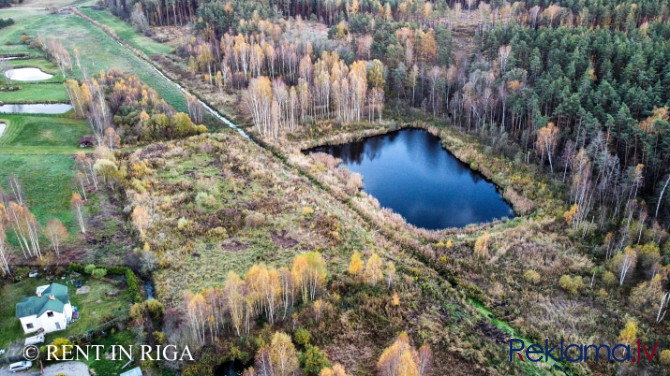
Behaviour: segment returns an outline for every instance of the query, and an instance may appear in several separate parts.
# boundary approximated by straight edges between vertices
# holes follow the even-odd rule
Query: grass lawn
[[[86,15],[99,22],[109,27],[115,31],[118,36],[136,48],[140,50],[149,56],[156,54],[169,54],[172,50],[169,46],[159,43],[148,37],[137,32],[127,23],[116,17],[106,10],[96,10],[92,8],[82,8],[78,9]]]
[[[17,84],[21,86],[21,90],[13,91],[0,91],[0,101],[7,103],[40,103],[63,102],[68,102],[69,98],[62,83],[35,83],[31,84],[22,82]]]
[[[34,49],[29,48],[29,46],[21,44],[4,45],[0,45],[0,55],[15,55],[19,54],[23,55],[27,54],[31,56],[42,56],[43,54],[42,52]]]
[[[116,317],[127,314],[129,310],[130,300],[128,293],[124,289],[118,297],[109,298],[104,296],[104,292],[116,290],[116,287],[107,283],[84,276],[85,286],[91,286],[91,291],[86,294],[76,295],[74,284],[76,278],[65,272],[65,278],[57,277],[52,281],[68,286],[71,304],[77,307],[80,313],[80,318],[65,330],[48,334],[46,338],[46,343],[50,343],[55,338],[81,334],[102,324],[103,318],[110,315]],[[15,305],[23,298],[34,294],[36,287],[51,283],[42,277],[37,278],[26,278],[17,283],[5,281],[0,287],[0,293],[3,303],[0,307],[0,348],[5,347],[16,340],[22,342],[25,337],[19,321],[15,316]]]
[[[0,182],[4,183],[9,176],[13,174],[18,176],[23,186],[30,209],[42,224],[52,218],[58,218],[67,226],[71,233],[75,232],[76,222],[70,209],[70,201],[72,193],[72,180],[74,176],[73,166],[74,162],[71,155],[26,155],[0,154]],[[0,146],[0,151],[6,148]]]
[[[49,147],[66,146],[76,148],[81,137],[91,134],[91,130],[85,120],[75,119],[65,117],[45,116],[36,115],[38,116],[10,115],[4,114],[0,116],[0,120],[8,124],[5,134],[0,138],[0,146],[18,147],[29,146],[36,146]]]

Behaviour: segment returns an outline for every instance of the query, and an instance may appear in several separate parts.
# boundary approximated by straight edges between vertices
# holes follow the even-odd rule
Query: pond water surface
[[[15,113],[38,114],[61,114],[66,112],[73,108],[71,105],[66,103],[53,103],[51,104],[10,104],[0,105],[0,113]]]
[[[53,77],[53,75],[45,72],[37,68],[28,67],[24,68],[18,68],[6,70],[4,74],[6,78],[13,80],[20,81],[34,81],[45,80]]]
[[[462,227],[472,223],[483,223],[506,217],[511,218],[515,216],[513,209],[502,197],[494,185],[477,172],[472,170],[443,148],[440,139],[421,129],[405,129],[341,145],[323,146],[311,149],[307,153],[324,152],[341,159],[344,166],[351,171],[359,173],[363,176],[363,190],[377,198],[382,206],[390,208],[401,215],[411,224],[426,229],[440,229],[452,227]]]

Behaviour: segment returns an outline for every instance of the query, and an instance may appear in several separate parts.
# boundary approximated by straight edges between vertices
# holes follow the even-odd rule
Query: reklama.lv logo
[[[659,342],[655,343],[653,350],[649,353],[646,346],[642,344],[640,339],[637,340],[637,354],[632,354],[630,345],[626,344],[617,344],[612,347],[604,344],[600,345],[571,344],[565,345],[562,339],[559,344],[549,347],[549,340],[546,338],[544,347],[538,344],[530,344],[527,348],[525,341],[520,339],[510,339],[509,346],[510,351],[509,360],[511,363],[515,357],[515,353],[521,361],[539,362],[541,361],[548,362],[550,358],[557,362],[562,362],[564,359],[569,362],[584,362],[588,361],[590,355],[596,362],[604,357],[600,350],[607,350],[607,362],[613,360],[617,362],[639,362],[644,359],[642,356],[644,351],[644,356],[650,361],[654,358]],[[521,355],[525,353],[525,358]]]

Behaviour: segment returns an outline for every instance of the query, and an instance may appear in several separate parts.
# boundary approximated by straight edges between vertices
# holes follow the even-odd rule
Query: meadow
[[[144,53],[149,56],[156,54],[169,54],[173,49],[164,44],[159,43],[148,37],[137,32],[127,23],[114,16],[107,10],[98,10],[87,7],[81,7],[78,11],[112,29],[116,35]]]

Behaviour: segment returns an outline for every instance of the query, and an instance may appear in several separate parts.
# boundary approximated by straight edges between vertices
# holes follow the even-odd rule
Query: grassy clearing
[[[104,292],[118,289],[111,284],[83,276],[85,286],[90,286],[91,290],[88,294],[75,295],[74,281],[78,278],[66,272],[63,277],[58,277],[52,280],[65,285],[69,287],[69,295],[72,306],[76,306],[80,312],[80,318],[65,330],[48,334],[46,338],[46,343],[50,342],[55,338],[81,334],[102,324],[104,319],[111,317],[117,317],[128,313],[130,300],[127,291],[122,291],[117,297],[109,298],[104,296]],[[23,298],[34,294],[36,287],[51,283],[44,278],[25,278],[18,283],[6,282],[0,287],[0,293],[3,303],[0,307],[0,317],[4,318],[0,322],[0,349],[15,341],[22,342],[26,335],[23,332],[19,320],[15,318],[15,305]]]
[[[13,174],[17,175],[22,182],[29,206],[34,215],[44,224],[50,218],[58,218],[69,228],[70,232],[75,231],[76,224],[70,209],[70,200],[72,192],[72,180],[74,176],[72,155],[55,155],[51,154],[41,155],[14,155],[0,154],[0,182],[4,183],[9,176]],[[5,147],[2,147],[4,153]]]
[[[8,45],[4,44],[5,45],[0,45],[0,55],[12,56],[15,55],[26,55],[35,57],[42,56],[43,53],[34,49],[29,48],[29,46],[22,44],[12,44]]]
[[[18,147],[29,146],[56,147],[67,147],[76,148],[80,138],[91,133],[89,126],[84,120],[63,117],[43,116],[1,115],[0,120],[6,122],[8,125],[6,132],[0,139],[0,146]]]
[[[32,84],[22,83],[18,84],[21,86],[21,90],[13,91],[4,91],[0,92],[0,101],[7,103],[41,103],[64,102],[68,102],[69,98],[62,84],[58,83]]]
[[[97,10],[90,8],[79,8],[80,11],[87,16],[111,28],[117,35],[119,37],[126,41],[134,47],[140,50],[149,56],[156,54],[168,54],[173,50],[169,46],[159,43],[148,37],[136,32],[129,24],[114,16],[108,10]]]
[[[29,8],[38,7],[54,7],[58,8],[63,7],[70,5],[76,6],[77,5],[91,5],[96,3],[96,0],[35,0],[24,0],[21,4],[16,7],[26,7],[31,7]]]

